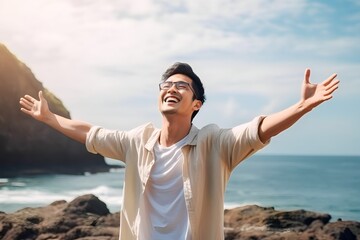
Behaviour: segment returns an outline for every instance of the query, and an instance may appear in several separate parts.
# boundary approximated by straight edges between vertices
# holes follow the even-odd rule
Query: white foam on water
[[[261,206],[261,204],[257,202],[247,202],[239,203],[229,202],[225,202],[224,207],[224,209],[230,209],[234,208],[241,207],[249,205],[257,205]]]
[[[122,190],[112,188],[102,185],[95,188],[89,189],[75,190],[60,192],[53,192],[45,191],[30,189],[13,189],[3,188],[0,192],[0,204],[17,204],[26,206],[27,204],[46,205],[59,200],[64,200],[68,202],[72,201],[76,197],[87,194],[93,194],[108,205],[120,206],[122,201]]]
[[[0,184],[4,184],[9,182],[9,179],[5,178],[0,178]]]
[[[79,196],[87,194],[93,194],[99,198],[99,199],[107,204],[116,205],[120,206],[122,201],[122,193],[121,189],[117,189],[102,185],[98,186],[98,187],[90,189],[85,189],[77,191],[69,191],[68,193],[71,195],[75,196]]]
[[[0,193],[0,205],[1,203],[8,204],[45,204],[53,202],[59,200],[66,200],[66,201],[70,200],[72,196],[61,194],[50,193],[42,191],[36,190],[27,189],[15,190],[3,189]]]

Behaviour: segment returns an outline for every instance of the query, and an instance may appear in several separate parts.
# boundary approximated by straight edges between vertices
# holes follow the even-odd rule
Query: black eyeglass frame
[[[159,89],[162,90],[166,90],[170,89],[174,84],[177,90],[181,90],[183,88],[179,88],[179,85],[183,84],[192,91],[195,97],[195,99],[199,99],[197,97],[197,95],[195,91],[191,85],[190,83],[183,81],[171,82],[173,81],[166,81],[159,83]],[[164,88],[165,83],[166,84],[171,84],[168,88]]]

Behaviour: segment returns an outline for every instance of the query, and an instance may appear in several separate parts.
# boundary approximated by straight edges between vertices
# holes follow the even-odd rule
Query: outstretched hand
[[[318,84],[314,84],[310,83],[310,69],[306,69],[305,71],[303,85],[302,84],[301,98],[302,102],[305,102],[307,106],[311,109],[317,106],[323,102],[328,100],[332,98],[332,94],[337,88],[338,90],[339,83],[340,81],[336,78],[337,74],[332,75],[322,82]]]
[[[20,110],[25,113],[40,121],[44,121],[46,117],[50,111],[46,100],[43,95],[42,91],[39,91],[39,100],[36,99],[31,96],[27,95],[26,95],[22,98],[20,98],[20,104],[22,107]]]

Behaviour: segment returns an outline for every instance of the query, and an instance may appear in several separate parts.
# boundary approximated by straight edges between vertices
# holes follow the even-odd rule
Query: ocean
[[[279,210],[293,210],[302,209],[331,214],[333,222],[339,219],[360,221],[360,156],[269,156],[255,155],[241,163],[232,173],[225,196],[225,208],[231,208],[251,204],[255,204],[268,207],[272,206]],[[48,205],[54,201],[61,200],[71,201],[78,196],[91,193],[97,196],[106,203],[111,212],[119,211],[121,206],[124,169],[115,169],[107,173],[103,173],[79,175],[47,175],[11,178],[0,178],[0,211],[10,213],[26,207],[36,207]]]

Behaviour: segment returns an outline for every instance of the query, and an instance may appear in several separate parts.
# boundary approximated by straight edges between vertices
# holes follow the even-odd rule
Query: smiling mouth
[[[166,97],[164,100],[164,102],[169,103],[176,103],[180,102],[180,98],[179,100],[178,98],[173,96],[168,96],[170,97]]]

